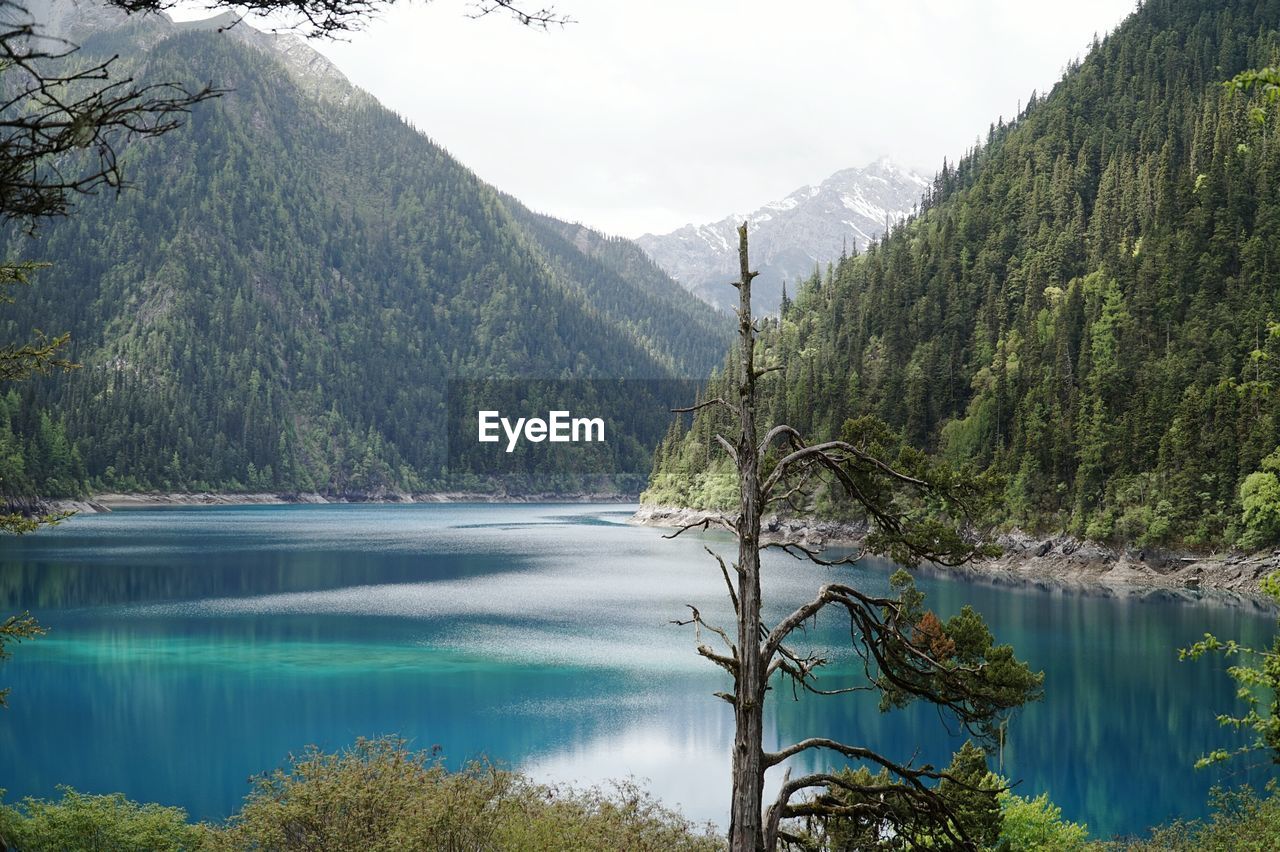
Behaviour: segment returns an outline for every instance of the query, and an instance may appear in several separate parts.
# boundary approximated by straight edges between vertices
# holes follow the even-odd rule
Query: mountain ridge
[[[672,277],[707,302],[727,311],[735,306],[724,285],[736,277],[737,251],[736,227],[746,220],[752,231],[753,257],[760,275],[755,282],[755,300],[760,312],[776,312],[780,304],[784,280],[788,282],[793,295],[801,282],[844,254],[864,250],[888,225],[909,215],[930,182],[884,156],[864,167],[841,169],[817,184],[800,187],[783,198],[765,204],[750,213],[731,215],[712,223],[700,225],[688,224],[664,235],[646,234],[635,240]]]
[[[117,197],[82,198],[69,217],[42,223],[35,239],[16,229],[5,235],[8,255],[54,262],[0,324],[12,338],[33,327],[69,330],[79,371],[18,386],[0,399],[1,476],[7,491],[54,497],[86,490],[263,490],[342,494],[486,487],[484,482],[448,480],[445,405],[450,381],[499,377],[553,379],[667,379],[704,376],[727,348],[729,325],[654,267],[636,246],[589,231],[574,231],[580,250],[556,231],[577,227],[542,219],[486,183],[422,133],[362,91],[340,102],[273,51],[241,24],[218,33],[218,22],[186,27],[153,19],[87,33],[82,46],[86,57],[121,54],[119,73],[146,81],[207,80],[232,91],[197,108],[182,127],[157,139],[128,144],[120,151],[135,187]],[[634,442],[616,449],[632,462],[649,449]],[[596,459],[591,473],[622,469],[612,457]]]

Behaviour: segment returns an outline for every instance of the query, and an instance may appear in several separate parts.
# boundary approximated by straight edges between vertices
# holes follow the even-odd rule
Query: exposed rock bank
[[[0,512],[18,514],[28,516],[40,516],[52,514],[75,513],[94,513],[110,511],[107,507],[93,499],[72,499],[50,500],[27,497],[0,497]]]
[[[1086,541],[1067,535],[1040,538],[1015,530],[997,538],[1005,553],[992,563],[993,567],[1036,579],[1067,578],[1096,584],[1198,590],[1226,590],[1259,597],[1261,579],[1280,569],[1280,550],[1249,554],[1232,552],[1210,554],[1112,546]]]
[[[993,582],[1024,582],[1088,587],[1105,594],[1118,594],[1134,590],[1164,590],[1180,596],[1194,597],[1201,591],[1214,590],[1236,593],[1255,601],[1261,597],[1260,580],[1280,568],[1280,550],[1252,554],[1234,553],[1202,554],[1109,546],[1064,535],[1038,537],[1015,529],[996,538],[1004,553],[1001,557],[958,569],[942,569]],[[864,524],[768,516],[763,521],[762,537],[766,540],[790,539],[814,548],[857,544],[867,532]],[[643,505],[630,520],[635,524],[669,528],[697,524],[723,516],[719,513],[671,507]]]

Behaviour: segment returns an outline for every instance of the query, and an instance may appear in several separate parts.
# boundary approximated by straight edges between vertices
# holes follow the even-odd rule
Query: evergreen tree
[[[828,375],[848,377],[842,384],[811,383],[804,372],[766,376],[760,383],[764,406],[786,421],[810,422],[818,437],[835,437],[845,419],[873,414],[891,424],[901,442],[951,459],[978,464],[1007,479],[1005,509],[985,520],[1150,544],[1206,546],[1243,543],[1241,486],[1280,442],[1280,340],[1266,333],[1280,315],[1280,114],[1272,107],[1280,77],[1267,69],[1230,80],[1245,69],[1280,67],[1280,4],[1274,0],[1149,0],[1066,74],[1048,95],[1036,95],[1013,123],[997,122],[984,143],[941,170],[912,221],[895,226],[863,255],[840,261],[828,276],[804,284],[778,328],[764,330],[761,342],[788,366],[822,358]],[[649,499],[699,501],[699,490],[665,479]],[[707,395],[726,393],[725,377]],[[687,442],[707,431],[695,423]]]

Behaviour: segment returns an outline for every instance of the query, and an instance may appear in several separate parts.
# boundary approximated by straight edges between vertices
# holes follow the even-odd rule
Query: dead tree
[[[897,763],[871,749],[817,736],[768,753],[763,748],[764,706],[773,680],[788,679],[798,692],[825,695],[877,690],[885,708],[921,700],[933,703],[978,739],[992,742],[1004,713],[1038,696],[1042,677],[1014,658],[1010,646],[996,646],[981,619],[968,608],[945,624],[923,608],[923,599],[903,570],[893,576],[894,597],[873,597],[841,582],[823,585],[814,598],[772,626],[762,619],[760,553],[769,546],[822,566],[850,564],[867,552],[881,553],[908,567],[925,560],[955,566],[992,550],[965,532],[990,489],[980,476],[952,470],[908,449],[891,463],[881,458],[883,433],[865,423],[849,423],[839,439],[810,444],[790,425],[774,425],[760,439],[756,420],[757,380],[781,365],[757,366],[755,356],[756,327],[752,316],[747,227],[739,226],[739,340],[731,377],[738,390],[681,411],[721,410],[738,429],[733,441],[718,433],[714,438],[736,467],[741,493],[736,517],[719,516],[675,531],[670,538],[694,528],[722,527],[736,535],[738,560],[730,565],[715,553],[737,619],[734,633],[706,622],[695,607],[688,621],[697,631],[698,653],[730,673],[734,690],[717,695],[735,708],[729,847],[736,852],[772,851],[788,836],[782,821],[792,818],[856,818],[906,845],[927,844],[932,848],[977,849],[945,788],[965,783],[930,766]],[[870,531],[857,554],[828,562],[799,540],[761,541],[761,518],[770,507],[793,506],[820,480],[839,489],[867,519]],[[817,678],[827,660],[792,646],[795,633],[827,609],[848,621],[852,650],[862,662],[859,682],[829,688]],[[764,773],[795,755],[821,750],[878,771],[871,783],[849,772],[821,772],[783,780],[776,800],[764,808]],[[702,641],[703,629],[718,639],[721,649]]]

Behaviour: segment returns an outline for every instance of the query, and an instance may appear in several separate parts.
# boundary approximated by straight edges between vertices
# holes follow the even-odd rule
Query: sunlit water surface
[[[423,748],[439,745],[454,765],[483,754],[549,780],[591,783],[631,775],[696,820],[726,821],[732,713],[710,693],[726,687],[723,676],[694,653],[691,630],[670,625],[693,603],[710,619],[728,620],[722,578],[702,545],[731,550],[726,537],[663,539],[661,531],[625,525],[633,506],[418,505],[414,506],[269,506],[132,511],[77,518],[53,531],[3,542],[0,552],[0,614],[30,609],[51,633],[21,647],[0,670],[0,686],[11,686],[10,709],[0,712],[0,784],[9,797],[53,795],[57,784],[183,806],[196,818],[219,819],[234,811],[248,790],[247,779],[311,744],[337,749],[362,736],[397,733]],[[971,603],[1004,640],[1046,675],[1046,699],[1014,716],[1004,754],[993,757],[1024,794],[1047,792],[1071,820],[1086,821],[1096,836],[1137,832],[1173,817],[1202,815],[1210,786],[1243,777],[1191,768],[1203,751],[1231,741],[1213,717],[1236,706],[1233,687],[1217,661],[1178,663],[1176,650],[1210,631],[1260,645],[1270,641],[1274,615],[1214,598],[1192,602],[1167,594],[1123,596],[987,583],[923,572],[918,584],[944,618]],[[881,714],[868,697],[790,699],[790,690],[775,694],[765,733],[771,747],[818,733],[874,746],[895,758],[944,762],[958,743],[930,707]],[[828,571],[779,556],[765,560],[765,596],[774,619],[833,576],[873,593],[887,591],[890,568],[880,563]],[[840,624],[831,616],[809,638],[840,657]]]

